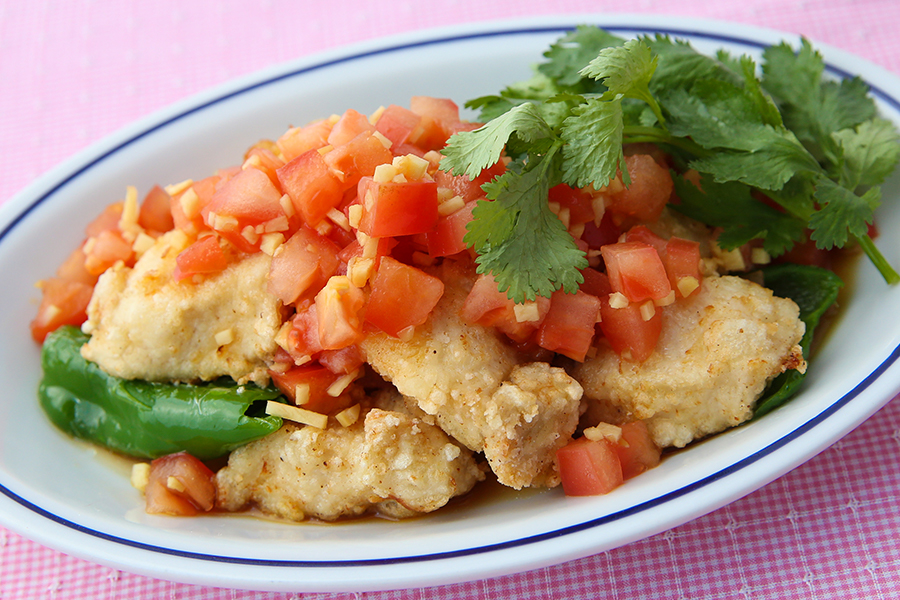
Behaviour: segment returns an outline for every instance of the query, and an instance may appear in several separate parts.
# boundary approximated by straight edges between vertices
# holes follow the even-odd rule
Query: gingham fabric
[[[316,2],[209,0],[181,1],[89,0],[78,3],[0,0],[0,202],[6,201],[36,177],[84,147],[132,121],[198,91],[267,66],[321,50],[393,33],[482,20],[568,13],[603,12],[656,13],[722,19],[796,33],[855,54],[900,75],[900,4],[894,0],[739,0],[635,0],[625,3],[602,0],[467,0],[371,2],[360,0]],[[121,572],[64,555],[0,527],[0,600],[38,599],[219,600],[383,599],[434,600],[518,598],[701,599],[705,600],[810,598],[900,598],[900,400],[894,400],[852,433],[804,465],[741,500],[665,533],[601,554],[539,570],[482,581],[424,589],[349,594],[267,593],[190,586]]]

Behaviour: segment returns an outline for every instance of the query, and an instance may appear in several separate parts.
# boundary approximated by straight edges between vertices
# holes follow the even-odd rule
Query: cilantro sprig
[[[900,162],[900,135],[892,123],[880,118],[864,83],[860,79],[827,80],[823,58],[805,39],[797,52],[785,43],[765,49],[760,67],[749,56],[733,57],[721,50],[714,58],[697,52],[686,42],[659,35],[624,40],[595,27],[581,26],[553,43],[531,79],[508,86],[497,95],[473,99],[466,106],[480,110],[486,126],[454,135],[443,152],[442,170],[474,177],[506,153],[513,161],[505,174],[484,186],[488,200],[479,202],[464,241],[478,253],[479,272],[492,272],[501,290],[517,302],[562,290],[575,292],[587,259],[546,204],[549,189],[559,183],[600,188],[620,174],[625,185],[630,185],[622,144],[649,141],[668,149],[682,168],[700,172],[700,188],[674,177],[681,203],[673,207],[700,221],[723,229],[719,242],[727,250],[759,238],[770,255],[779,256],[809,236],[822,249],[858,244],[889,283],[900,282],[900,277],[867,235],[881,197],[880,186]]]

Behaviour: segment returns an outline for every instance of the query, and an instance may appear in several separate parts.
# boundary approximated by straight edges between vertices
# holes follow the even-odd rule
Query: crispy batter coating
[[[313,518],[330,521],[375,512],[396,518],[404,518],[437,510],[455,496],[468,492],[485,475],[471,452],[457,444],[438,428],[403,413],[372,408],[352,426],[325,429],[286,424],[277,432],[237,450],[230,455],[228,465],[217,473],[217,504],[226,511],[238,511],[252,504],[271,516],[298,521]]]
[[[440,427],[471,450],[483,452],[501,483],[518,489],[530,486],[551,486],[559,484],[552,458],[556,449],[568,441],[575,429],[580,411],[581,388],[563,370],[539,364],[518,366],[523,358],[492,328],[466,324],[458,316],[475,277],[467,266],[446,261],[439,274],[445,285],[444,295],[427,322],[416,330],[411,339],[402,341],[384,334],[370,334],[362,344],[369,363],[375,371],[394,384],[401,393],[414,399],[421,410],[432,416]]]
[[[266,291],[270,258],[261,252],[231,264],[227,269],[198,283],[174,281],[175,256],[191,242],[184,234],[176,230],[161,237],[154,246],[143,255],[133,268],[122,267],[112,268],[101,276],[89,306],[85,331],[91,333],[91,338],[82,351],[84,357],[99,364],[106,372],[120,377],[164,381],[211,380],[227,374],[240,383],[251,381],[264,385],[269,381],[265,363],[276,351],[275,336],[281,324],[280,302]]]
[[[655,353],[642,364],[623,359],[607,347],[601,348],[597,355],[574,368],[572,374],[583,385],[588,407],[584,422],[590,425],[598,422],[621,423],[634,420],[646,420],[653,439],[661,447],[682,447],[694,440],[739,424],[751,417],[754,404],[770,380],[787,369],[806,369],[799,343],[805,329],[794,301],[776,297],[768,290],[743,278],[724,276],[705,278],[699,293],[686,301],[676,303],[665,310],[663,331]]]

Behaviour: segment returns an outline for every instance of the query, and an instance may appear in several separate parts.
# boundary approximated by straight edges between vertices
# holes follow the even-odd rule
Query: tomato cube
[[[352,404],[352,399],[349,394],[343,393],[332,397],[328,392],[329,387],[340,377],[320,364],[313,364],[296,366],[283,373],[269,371],[273,382],[291,402],[311,411],[323,414],[330,414],[344,409]]]
[[[622,441],[614,446],[621,464],[624,479],[629,479],[644,472],[658,465],[661,460],[661,450],[654,442],[644,421],[634,421],[622,425]]]
[[[607,209],[618,214],[635,217],[642,220],[651,221],[657,220],[671,197],[674,186],[669,170],[659,165],[651,155],[637,154],[624,158],[631,181],[630,186],[610,195]]]
[[[64,325],[71,325],[80,326],[87,318],[86,311],[93,292],[93,286],[82,282],[55,277],[41,281],[42,299],[35,317],[31,322],[30,327],[32,338],[41,344],[49,333]]]
[[[332,129],[332,123],[327,120],[319,120],[303,127],[296,127],[288,129],[276,142],[285,161],[288,162],[310,150],[317,150],[328,144],[328,137]]]
[[[685,278],[692,278],[698,285],[701,280],[700,267],[700,257],[699,243],[676,237],[672,237],[667,241],[663,258],[664,265],[672,287],[678,291],[680,296],[684,296],[684,291],[689,296],[699,291],[699,286],[687,285],[682,284]]]
[[[317,225],[331,209],[337,207],[343,199],[343,188],[341,183],[328,166],[317,150],[309,150],[280,168],[276,173],[282,189],[290,198],[296,212],[302,217],[303,221],[311,226]]]
[[[437,185],[434,181],[384,182],[376,182],[370,177],[363,177],[359,183],[358,190],[363,209],[359,230],[373,237],[391,237],[426,233],[434,227],[439,217],[438,208]]]
[[[638,362],[644,362],[654,351],[662,330],[662,311],[654,309],[652,316],[647,320],[637,303],[630,303],[626,306],[619,308],[614,308],[610,305],[608,297],[603,297],[601,301],[601,316],[600,329],[614,351],[623,356]]]
[[[622,484],[624,480],[621,464],[612,443],[607,440],[592,441],[582,436],[556,451],[556,464],[559,472],[563,490],[567,496],[586,496],[606,494]]]
[[[342,191],[355,187],[363,176],[372,176],[377,166],[392,161],[393,155],[380,139],[369,132],[364,132],[354,138],[328,152],[323,155],[324,161],[341,182]]]
[[[145,491],[146,512],[153,514],[165,514],[179,516],[192,516],[201,511],[211,511],[215,504],[216,492],[215,475],[203,462],[189,454],[182,452],[157,458],[151,462],[149,478]]]
[[[392,142],[392,149],[396,149],[406,143],[415,129],[419,126],[422,117],[405,108],[395,105],[390,105],[383,111],[375,124],[376,129]]]
[[[574,294],[568,294],[560,289],[552,294],[549,310],[536,334],[535,342],[541,347],[564,355],[578,361],[583,361],[592,343],[595,333],[595,326],[600,315],[601,301],[596,297],[579,290]]]
[[[144,229],[160,232],[166,232],[170,230],[174,227],[174,221],[170,209],[171,197],[161,186],[155,185],[147,194],[143,200],[140,207],[138,222]]]
[[[391,336],[398,337],[403,330],[420,325],[426,321],[443,294],[444,286],[441,280],[424,272],[417,268],[404,264],[389,256],[381,258],[380,264],[371,282],[371,291],[365,315],[365,320]]]
[[[473,201],[467,203],[460,209],[446,216],[440,217],[432,230],[427,233],[428,253],[434,257],[450,256],[466,250],[467,246],[464,241],[464,237],[467,232],[467,225],[474,219],[473,210],[477,203]]]
[[[197,274],[211,274],[223,271],[229,264],[228,257],[219,244],[218,236],[214,234],[205,236],[190,245],[176,257],[176,266],[173,273],[173,277],[177,282]]]
[[[640,302],[646,300],[660,300],[666,297],[672,290],[666,271],[658,252],[651,246],[642,242],[626,242],[604,245],[600,250],[604,260],[612,289],[623,294],[632,302]]]
[[[331,241],[304,225],[287,240],[271,261],[267,287],[268,291],[287,305],[296,303],[305,293],[310,292],[310,296],[318,292],[331,276],[335,274],[339,266],[338,247]]]

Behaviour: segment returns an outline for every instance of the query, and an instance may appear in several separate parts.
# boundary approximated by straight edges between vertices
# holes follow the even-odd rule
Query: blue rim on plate
[[[802,436],[846,406],[867,389],[900,358],[899,345],[881,363],[853,388],[794,430],[750,455],[692,483],[625,509],[594,519],[534,535],[457,550],[385,558],[334,560],[285,560],[223,555],[177,549],[136,541],[88,527],[57,515],[0,484],[0,492],[29,511],[79,533],[106,541],[150,552],[205,561],[253,566],[297,568],[364,567],[388,564],[418,563],[467,556],[473,556],[532,544],[592,529],[605,524],[636,515],[706,487],[728,476],[738,473]],[[0,243],[39,206],[68,185],[126,148],[156,131],[174,124],[188,116],[252,91],[263,89],[276,83],[316,71],[374,56],[400,52],[420,47],[526,34],[561,34],[575,26],[573,25],[531,26],[508,29],[502,28],[421,39],[372,48],[306,65],[225,92],[153,123],[79,166],[61,178],[12,218],[0,233]],[[669,27],[649,27],[644,23],[618,24],[604,28],[619,33],[643,32],[705,40],[761,49],[767,45],[760,41],[696,29]],[[900,100],[881,88],[870,84],[872,94],[885,104],[900,112]],[[852,74],[834,65],[827,64],[828,71],[836,77],[848,77]]]

